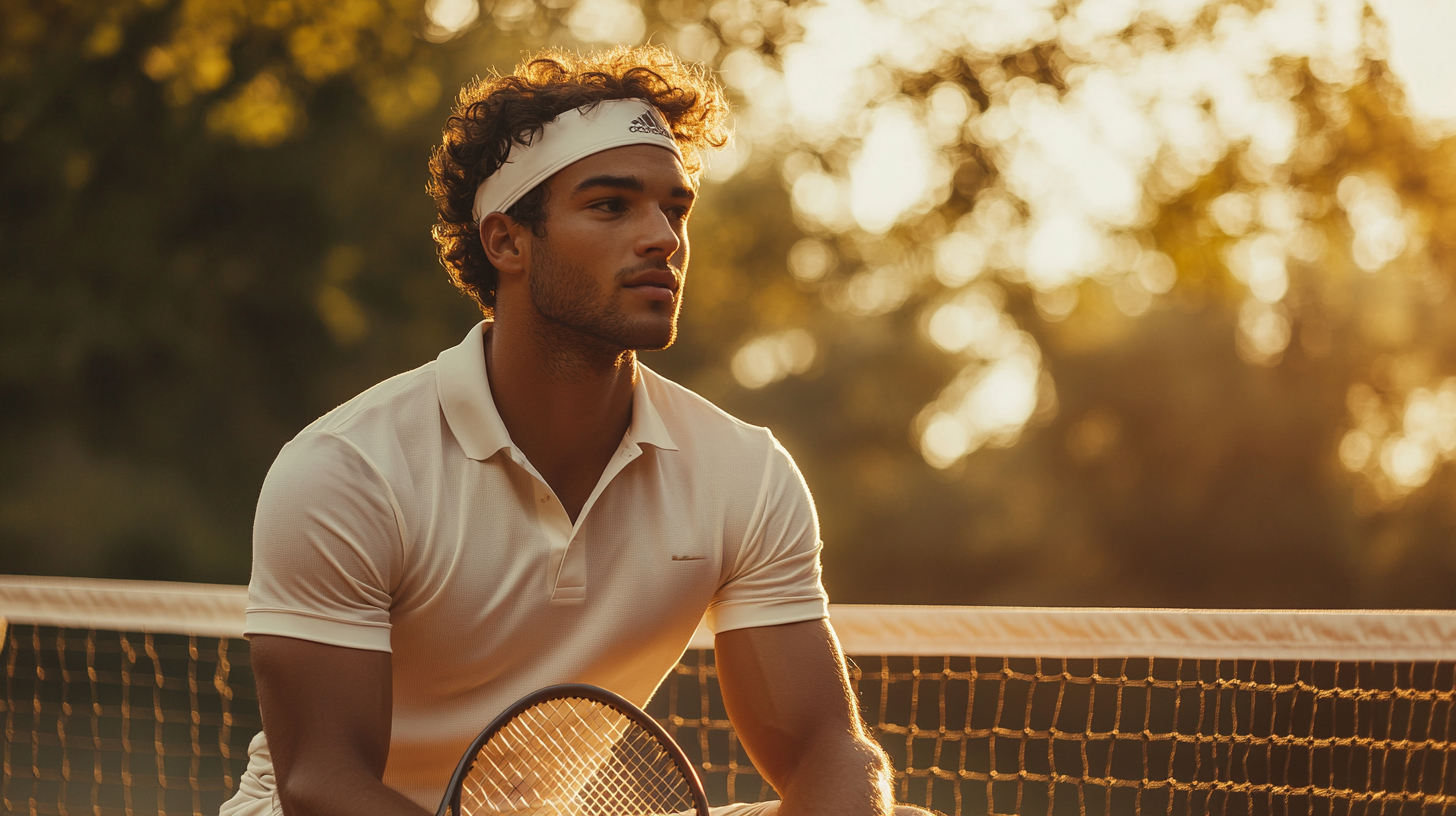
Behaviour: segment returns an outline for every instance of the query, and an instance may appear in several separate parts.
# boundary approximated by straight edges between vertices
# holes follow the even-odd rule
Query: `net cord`
[[[1195,659],[1329,660],[1334,661],[1456,661],[1456,610],[1217,610],[855,605],[830,605],[830,617],[846,654],[1049,656],[1083,658],[1125,655]],[[242,635],[247,588],[242,586],[0,575],[0,613],[12,623],[225,637]],[[713,635],[701,624],[687,648],[712,649]]]

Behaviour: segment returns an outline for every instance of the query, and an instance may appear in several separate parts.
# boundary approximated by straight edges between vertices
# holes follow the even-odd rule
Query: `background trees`
[[[786,440],[816,491],[827,542],[826,579],[837,601],[1238,606],[1448,606],[1455,600],[1451,458],[1456,451],[1456,342],[1447,328],[1456,233],[1456,143],[1408,101],[1426,75],[1392,70],[1399,31],[1375,10],[1332,2],[1067,4],[832,0],[793,6],[758,0],[583,0],[573,3],[368,0],[178,1],[109,4],[17,2],[0,9],[0,566],[6,571],[242,582],[255,489],[279,445],[311,419],[379,379],[430,360],[477,318],[433,260],[424,161],[456,86],[539,45],[650,38],[717,67],[739,102],[739,144],[713,160],[696,230],[682,344],[647,362]]]

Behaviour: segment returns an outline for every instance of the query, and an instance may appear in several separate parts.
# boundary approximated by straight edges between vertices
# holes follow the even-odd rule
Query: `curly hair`
[[[455,285],[478,304],[487,317],[493,314],[499,275],[485,254],[472,211],[477,187],[503,164],[516,144],[525,144],[561,113],[597,102],[620,99],[643,99],[661,111],[682,151],[687,171],[695,176],[701,168],[698,149],[723,147],[729,142],[728,107],[722,89],[702,65],[686,64],[662,46],[620,47],[583,55],[550,48],[528,58],[508,76],[494,75],[466,84],[444,129],[442,143],[431,153],[429,191],[436,203],[438,219],[432,231],[439,256]],[[547,186],[543,182],[506,210],[506,214],[544,237]]]

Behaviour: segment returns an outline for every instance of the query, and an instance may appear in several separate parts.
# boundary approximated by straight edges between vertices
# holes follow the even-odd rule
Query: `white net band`
[[[242,637],[248,587],[240,586],[151,581],[60,578],[33,576],[0,576],[0,614],[11,623],[72,628],[182,634],[214,637]]]
[[[1236,658],[1269,660],[1408,661],[1456,661],[1456,611],[1433,610],[1325,611],[1275,610],[1217,610],[830,605],[831,618],[846,654],[953,655],[1084,658],[1120,655],[1198,659]],[[242,586],[10,576],[0,576],[0,612],[10,623],[231,637],[241,636],[247,589]],[[712,649],[712,634],[701,624],[688,648]]]

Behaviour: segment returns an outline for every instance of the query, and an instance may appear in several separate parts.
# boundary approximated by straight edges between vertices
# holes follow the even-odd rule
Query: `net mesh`
[[[1313,813],[1456,814],[1456,762],[1452,762],[1453,663],[1417,663],[1120,658],[1084,659],[862,656],[853,658],[852,679],[867,726],[890,756],[896,770],[896,800],[954,814],[1236,814]],[[749,801],[774,797],[735,738],[721,703],[711,651],[689,652],[650,707],[700,767],[710,801]]]
[[[0,793],[6,813],[168,815],[214,813],[235,787],[246,762],[247,743],[260,727],[246,642],[240,638],[201,637],[10,624],[4,643],[3,770]]]
[[[1452,750],[1456,674],[1450,662],[1221,660],[1120,657],[1089,659],[853,655],[852,678],[866,724],[895,763],[897,799],[958,816],[965,814],[1449,814],[1456,816],[1456,762]],[[7,814],[213,814],[233,792],[246,763],[246,744],[260,726],[245,640],[11,624],[4,640],[3,769],[0,791]],[[712,805],[774,798],[726,721],[711,650],[689,650],[648,707],[697,765]]]

